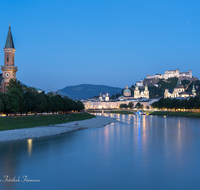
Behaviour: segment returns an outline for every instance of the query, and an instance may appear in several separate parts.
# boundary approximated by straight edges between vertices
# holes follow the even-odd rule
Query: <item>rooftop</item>
[[[5,46],[5,48],[14,48],[14,45],[12,36],[11,29],[10,25],[9,24],[9,28],[6,41]]]

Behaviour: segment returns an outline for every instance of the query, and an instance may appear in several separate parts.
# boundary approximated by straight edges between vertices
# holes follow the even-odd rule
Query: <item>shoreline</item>
[[[46,126],[42,126],[30,128],[14,129],[12,130],[0,131],[0,142],[2,142],[14,140],[28,139],[37,138],[65,133],[75,131],[86,129],[100,128],[110,124],[118,121],[114,118],[102,116],[97,116],[94,118],[70,122],[59,124],[50,125]],[[77,124],[78,122],[78,125],[74,125]]]
[[[200,113],[198,112],[181,112],[165,111],[154,111],[152,112],[151,112],[147,115],[158,116],[164,116],[175,117],[179,117],[194,118],[200,118]]]

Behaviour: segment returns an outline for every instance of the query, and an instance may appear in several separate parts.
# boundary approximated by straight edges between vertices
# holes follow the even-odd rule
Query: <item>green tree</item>
[[[0,112],[3,112],[4,108],[3,102],[2,101],[0,97]]]
[[[160,87],[152,86],[150,86],[148,87],[149,91],[149,98],[155,98],[162,97],[164,94],[165,89]]]
[[[47,102],[46,110],[44,111],[48,112],[52,111],[52,104],[51,99],[48,95],[44,94],[45,98]]]
[[[8,94],[12,94],[16,95],[19,99],[19,112],[22,114],[25,104],[25,102],[24,102],[22,93],[19,89],[19,87],[18,89],[15,85],[15,87],[11,88],[8,93]]]
[[[52,109],[53,113],[56,112],[64,110],[64,104],[61,96],[60,95],[57,95],[50,97],[52,104]]]
[[[8,113],[14,113],[18,111],[19,111],[19,107],[20,107],[19,103],[19,99],[16,95],[12,94],[6,94],[0,93],[0,99],[2,100],[3,106],[3,112],[7,114],[5,115],[8,115]]]
[[[77,106],[75,101],[71,100],[72,111],[73,110],[77,110]]]
[[[33,87],[29,87],[25,86],[24,88],[24,92],[29,92],[33,94],[38,94],[38,91]]]
[[[170,104],[171,100],[170,98],[163,98],[159,101],[162,101],[162,108],[172,108]]]
[[[116,99],[115,95],[113,94],[114,95],[110,96],[110,99]]]
[[[26,86],[22,84],[19,80],[15,79],[10,79],[7,87],[8,93],[12,88],[16,88],[22,93],[23,93],[25,88],[26,88]]]
[[[131,102],[129,102],[128,106],[129,108],[133,108],[134,104]]]
[[[47,97],[48,96],[50,97],[55,96],[54,92],[51,91],[47,93]]]
[[[127,104],[120,104],[120,108],[127,108]]]
[[[188,80],[182,80],[181,83],[184,87],[185,86],[189,85],[190,81]]]
[[[45,112],[47,107],[47,101],[44,95],[44,93],[39,93],[37,94],[36,95],[36,110],[37,112],[42,114],[42,112]]]
[[[72,110],[72,106],[71,101],[73,100],[69,99],[66,95],[63,99],[64,103],[64,110],[67,111],[71,111]]]
[[[11,104],[11,106],[9,110],[9,113],[15,113],[19,111],[20,109],[20,102],[18,96],[17,96],[14,94],[7,94],[8,97]]]
[[[135,106],[135,108],[140,109],[144,108],[143,107],[143,106],[139,101]]]
[[[24,104],[23,111],[24,112],[26,113],[27,116],[27,112],[34,111],[36,111],[36,94],[33,93],[29,91],[26,91],[23,95]]]
[[[76,104],[77,104],[76,108],[77,106],[77,111],[84,110],[84,105],[81,101],[77,101]]]
[[[116,93],[115,96],[117,98],[123,94],[120,93]]]

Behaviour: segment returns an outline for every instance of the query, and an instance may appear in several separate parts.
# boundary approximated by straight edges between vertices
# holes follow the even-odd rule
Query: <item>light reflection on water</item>
[[[32,150],[32,139],[28,139],[27,141],[28,145],[28,154],[30,157]]]
[[[36,139],[31,139],[9,142],[4,142],[0,144],[0,179],[5,175],[14,176],[21,176],[26,175],[30,178],[42,180],[39,184],[35,183],[0,183],[0,189],[20,190],[27,189],[75,189],[110,189],[167,189],[200,189],[199,177],[200,175],[200,153],[199,149],[200,141],[200,132],[199,119],[194,119],[174,117],[139,116],[131,115],[109,114],[105,112],[104,116],[116,118],[119,122],[111,124],[103,128],[78,131],[60,135]]]

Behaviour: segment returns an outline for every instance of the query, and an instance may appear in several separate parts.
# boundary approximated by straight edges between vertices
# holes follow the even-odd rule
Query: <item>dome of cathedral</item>
[[[131,96],[131,91],[128,87],[128,85],[124,91],[123,90],[123,95],[126,96]]]
[[[126,89],[125,88],[124,93],[131,93],[131,90],[130,89]]]

